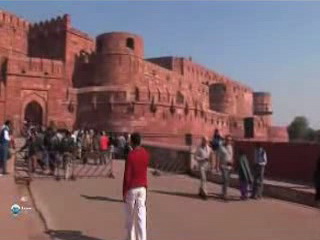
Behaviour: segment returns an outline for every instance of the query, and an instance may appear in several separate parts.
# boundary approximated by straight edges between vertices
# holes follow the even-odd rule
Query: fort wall
[[[29,76],[49,78],[62,78],[64,75],[64,65],[62,61],[47,59],[28,57],[14,57],[16,58],[11,57],[8,61],[7,66],[7,74],[10,75]]]
[[[65,60],[66,42],[66,32],[69,27],[70,29],[70,24],[69,20],[68,15],[64,15],[63,17],[59,16],[59,17],[33,24],[30,26],[29,35],[29,47],[28,52],[29,56],[33,57],[46,58],[60,60]]]
[[[253,118],[253,128],[255,139],[264,140],[272,138],[278,139],[285,138],[285,132],[279,128],[271,128],[271,95],[254,93],[252,89],[221,74],[207,68],[187,58],[173,56],[148,59],[144,59],[144,42],[142,37],[131,33],[121,32],[102,33],[94,40],[88,35],[72,27],[71,18],[68,14],[42,22],[31,24],[7,12],[0,12],[0,31],[1,35],[0,46],[2,76],[0,83],[0,108],[3,102],[3,115],[23,120],[25,102],[30,100],[22,97],[25,92],[35,95],[45,94],[46,98],[37,98],[46,114],[46,121],[67,122],[68,127],[74,123],[79,127],[91,127],[107,129],[120,132],[138,130],[146,134],[168,136],[165,141],[175,135],[183,138],[187,132],[199,137],[203,134],[210,136],[216,127],[224,134],[229,134],[238,139],[243,138],[245,133],[244,118]],[[263,110],[267,103],[269,111]]]
[[[30,23],[27,21],[15,15],[2,10],[0,10],[0,54],[6,56],[11,55],[15,55],[22,56],[27,54],[28,48],[28,42],[27,37]]]

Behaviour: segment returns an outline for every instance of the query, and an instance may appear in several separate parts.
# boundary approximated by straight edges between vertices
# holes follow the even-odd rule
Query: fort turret
[[[209,88],[209,95],[210,109],[214,111],[232,115],[235,114],[235,102],[234,95],[231,90],[230,86],[229,86],[224,83],[214,83],[216,84],[211,84]]]
[[[272,109],[271,100],[271,94],[267,92],[254,92],[253,95],[253,110],[254,114],[263,118],[266,124],[270,126],[271,124]]]
[[[130,33],[118,32],[113,32],[111,33],[106,33],[98,36],[96,40],[96,74],[94,80],[95,85],[124,85],[135,82],[139,80],[139,73],[141,73],[143,57],[144,57],[144,48],[143,39],[139,36]]]

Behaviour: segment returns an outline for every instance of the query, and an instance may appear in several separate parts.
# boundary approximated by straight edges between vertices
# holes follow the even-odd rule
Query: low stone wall
[[[310,206],[315,206],[314,198],[315,192],[311,187],[303,185],[292,184],[288,183],[269,180],[265,180],[264,187],[264,195],[268,197],[272,197],[278,199],[297,203]],[[207,180],[218,184],[222,184],[222,180],[221,175],[208,173],[207,176]],[[230,181],[230,187],[239,189],[239,183],[237,175],[232,175]],[[192,176],[199,178],[201,173],[197,170],[193,170],[191,173]]]
[[[161,172],[182,173],[190,174],[191,176],[199,178],[200,176],[197,163],[194,159],[194,154],[195,148],[185,146],[168,144],[164,144],[148,141],[144,141],[143,146],[148,149],[151,155],[151,167],[161,171]],[[314,206],[314,190],[310,186],[270,180],[266,180],[264,186],[264,195],[270,197],[306,205]],[[221,175],[208,173],[207,177],[208,181],[220,184],[222,183]],[[238,175],[233,174],[230,181],[230,187],[235,188],[239,187]]]
[[[271,179],[276,179],[281,181],[285,181],[301,183],[306,184],[312,184],[313,176],[315,169],[317,160],[320,156],[320,144],[304,143],[281,143],[265,142],[261,142],[261,144],[266,151],[268,156],[268,164],[266,168],[266,176]],[[253,163],[254,156],[255,142],[247,141],[235,141],[235,153],[237,154],[239,149],[243,150],[246,154],[250,162]]]
[[[188,173],[190,168],[191,156],[192,156],[190,148],[185,146],[177,145],[172,145],[157,143],[149,141],[144,141],[143,146],[150,152],[151,158],[151,162],[150,166],[161,171],[166,172],[184,173]]]

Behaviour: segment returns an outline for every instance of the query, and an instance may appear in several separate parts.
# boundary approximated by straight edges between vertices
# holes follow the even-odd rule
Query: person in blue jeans
[[[254,179],[252,193],[251,198],[256,199],[261,199],[263,195],[263,189],[264,181],[265,169],[268,162],[267,158],[267,154],[265,150],[261,145],[262,144],[258,143],[256,145],[255,153],[255,157],[254,164],[255,162],[254,171]]]
[[[11,121],[7,120],[4,124],[1,130],[0,135],[0,161],[2,170],[2,174],[8,174],[7,169],[7,162],[9,154],[10,141],[11,141],[10,135]]]
[[[232,139],[230,135],[226,136],[226,137],[224,142],[220,144],[219,149],[219,153],[218,164],[220,167],[222,179],[222,198],[227,201],[228,201],[228,190],[230,182],[230,175],[233,168],[234,162],[234,156],[233,152]]]

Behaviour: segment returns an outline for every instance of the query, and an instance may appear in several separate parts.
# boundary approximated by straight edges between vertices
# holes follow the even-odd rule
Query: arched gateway
[[[43,123],[44,114],[43,110],[41,106],[38,102],[34,101],[32,101],[26,105],[24,115],[24,120],[31,122],[33,124],[38,125],[42,125]]]

